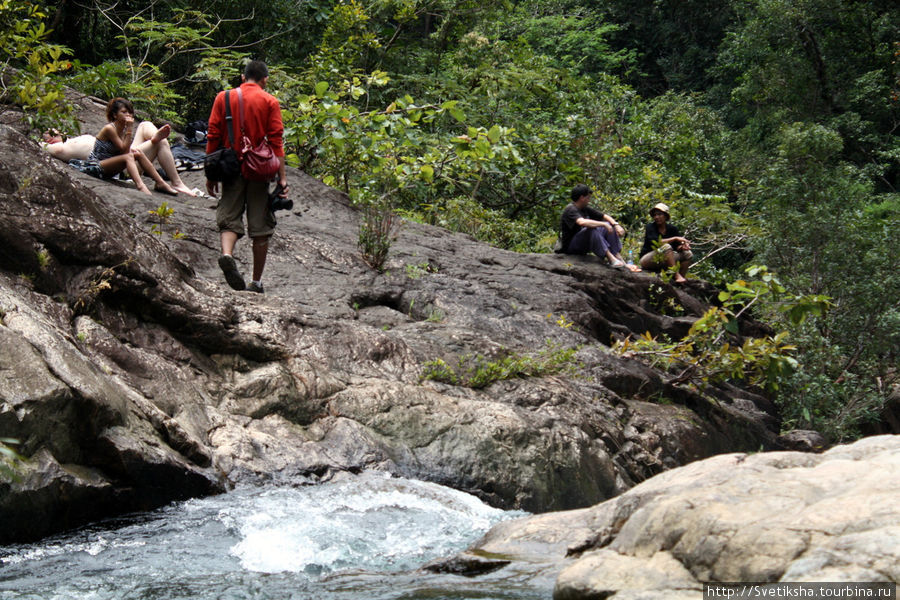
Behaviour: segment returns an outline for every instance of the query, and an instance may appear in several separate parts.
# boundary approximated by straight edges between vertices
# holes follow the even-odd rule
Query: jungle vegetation
[[[170,0],[0,0],[0,61],[13,68],[3,78],[3,103],[24,107],[34,130],[53,124],[74,128],[59,85],[102,97],[127,96],[146,114],[180,123],[206,118],[215,92],[238,82],[243,60],[264,58],[272,71],[269,88],[283,103],[289,163],[345,191],[374,217],[371,231],[384,230],[378,215],[394,214],[466,232],[494,245],[522,252],[546,252],[555,241],[558,216],[573,183],[586,182],[595,190],[594,203],[630,227],[627,250],[637,251],[648,208],[662,200],[693,243],[699,261],[691,273],[719,284],[730,303],[703,322],[705,340],[721,341],[736,314],[749,309],[779,332],[770,343],[740,358],[726,352],[723,361],[751,361],[781,405],[786,428],[816,428],[839,440],[861,435],[896,390],[900,347],[900,136],[900,6],[893,0],[505,0],[237,0],[230,2]],[[641,351],[683,358],[684,345],[644,339]],[[745,282],[745,267],[752,272],[764,278]],[[744,368],[726,374],[741,380]]]

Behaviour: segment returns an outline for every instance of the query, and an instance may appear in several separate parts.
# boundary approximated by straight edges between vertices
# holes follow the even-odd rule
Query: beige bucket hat
[[[670,215],[669,208],[666,204],[662,203],[658,203],[652,207],[650,211],[650,215],[652,216],[654,212],[658,210],[663,213],[670,219]]]

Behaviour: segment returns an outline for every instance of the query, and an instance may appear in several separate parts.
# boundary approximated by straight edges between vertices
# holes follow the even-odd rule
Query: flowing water
[[[0,547],[0,600],[425,600],[534,600],[550,598],[550,583],[507,569],[479,578],[431,574],[415,569],[432,559],[449,556],[469,546],[498,521],[522,515],[491,508],[469,495],[433,484],[369,473],[343,481],[315,486],[246,487],[215,497],[181,502],[144,515],[111,521],[34,544]]]

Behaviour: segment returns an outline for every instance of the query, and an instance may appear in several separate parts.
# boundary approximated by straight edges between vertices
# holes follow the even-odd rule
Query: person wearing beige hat
[[[670,215],[668,206],[663,203],[658,203],[650,210],[651,222],[647,224],[645,231],[645,237],[641,253],[640,265],[643,269],[653,271],[660,271],[664,268],[670,268],[679,265],[674,281],[680,283],[686,281],[685,277],[693,256],[690,249],[691,244],[686,238],[682,237],[677,227],[669,223]]]

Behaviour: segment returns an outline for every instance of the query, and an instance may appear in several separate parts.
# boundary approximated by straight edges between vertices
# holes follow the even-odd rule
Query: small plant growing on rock
[[[158,222],[151,226],[151,233],[162,236],[164,230],[164,226],[170,223],[171,218],[174,213],[174,209],[169,206],[167,202],[164,201],[160,206],[155,209],[147,212],[149,214],[156,217]],[[176,229],[172,234],[172,238],[177,240],[185,237],[185,235]]]
[[[50,253],[46,249],[42,249],[37,252],[36,256],[39,267],[41,270],[45,270],[49,266],[50,260]]]
[[[458,383],[458,378],[453,368],[442,359],[435,359],[425,363],[421,380],[432,380],[455,385]]]
[[[648,298],[650,306],[657,310],[660,314],[670,316],[682,316],[685,312],[684,308],[674,295],[666,290],[667,289],[657,283],[651,283],[648,287]],[[671,272],[669,278],[671,280]]]
[[[21,458],[10,446],[19,444],[18,440],[7,438],[0,438],[0,478],[9,480],[17,477],[16,463],[22,460]]]
[[[575,324],[567,318],[565,314],[560,314],[558,317],[552,313],[547,313],[547,319],[555,322],[560,328],[565,329],[569,329]]]
[[[455,368],[440,358],[426,363],[420,380],[430,380],[477,389],[486,387],[497,381],[523,377],[539,377],[574,371],[578,366],[572,361],[578,348],[560,347],[548,340],[546,349],[533,355],[524,355],[513,353],[497,360],[488,360],[484,356],[467,354],[459,358]]]
[[[162,235],[164,226],[169,223],[171,217],[174,213],[174,209],[170,207],[165,200],[160,206],[153,210],[148,211],[148,214],[156,218],[159,221],[151,226],[151,233],[158,235]]]
[[[418,264],[407,264],[405,267],[407,277],[411,279],[416,280],[427,274],[438,272],[429,262],[425,261]]]
[[[90,310],[99,295],[104,291],[112,288],[110,281],[117,270],[130,264],[134,260],[130,258],[119,264],[103,269],[100,273],[93,277],[87,287],[74,302],[73,307],[75,313],[84,314]]]
[[[392,243],[396,240],[401,223],[401,219],[393,211],[387,202],[376,202],[366,205],[363,209],[359,229],[358,246],[364,261],[379,272],[383,272],[385,263]]]
[[[445,319],[446,315],[443,310],[436,307],[431,307],[428,315],[425,321],[430,322],[437,323],[441,322]]]

